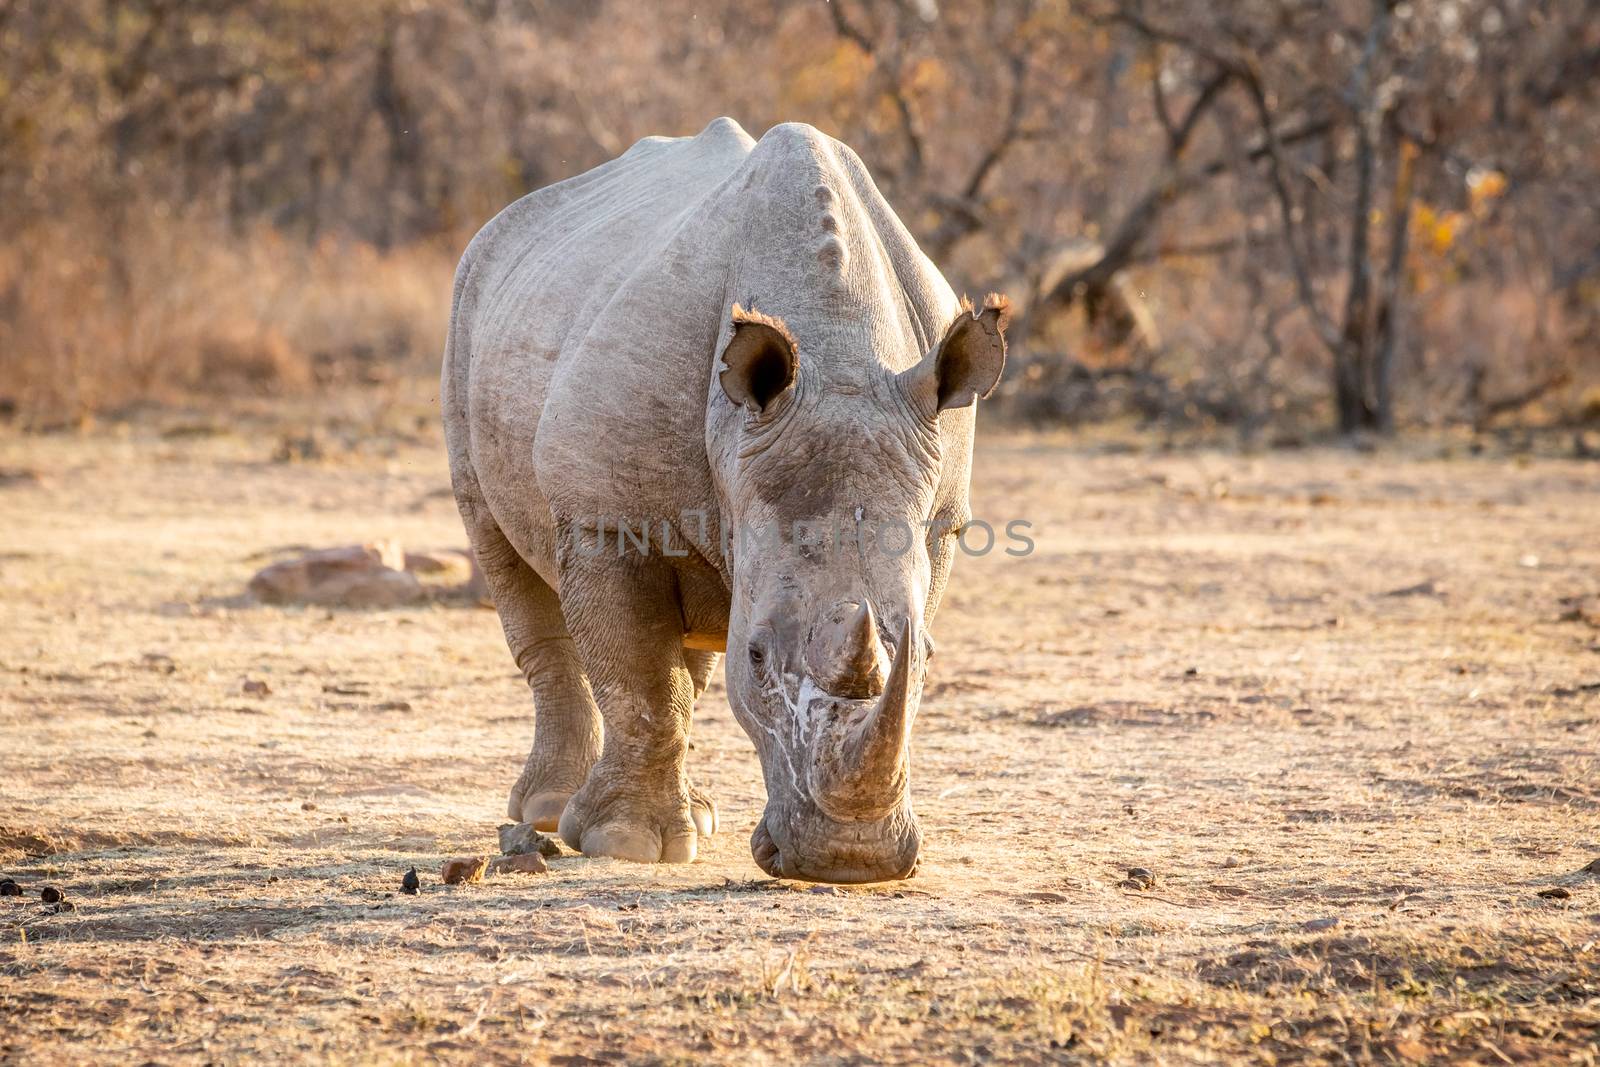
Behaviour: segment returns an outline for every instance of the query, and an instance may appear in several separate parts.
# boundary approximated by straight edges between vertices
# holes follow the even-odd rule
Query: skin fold
[[[714,802],[691,784],[685,760],[692,710],[725,649],[729,702],[761,757],[769,802],[751,844],[756,863],[773,875],[845,883],[909,876],[921,844],[910,796],[910,737],[932,643],[927,632],[949,576],[956,532],[966,519],[975,403],[993,389],[1003,368],[1006,301],[992,296],[979,308],[959,301],[895,216],[852,151],[806,125],[779,125],[757,142],[726,118],[691,138],[646,138],[613,162],[518,200],[477,234],[458,269],[440,393],[455,496],[515,658],[535,696],[535,741],[508,803],[511,818],[555,830],[582,852],[648,862],[687,862],[718,824]]]

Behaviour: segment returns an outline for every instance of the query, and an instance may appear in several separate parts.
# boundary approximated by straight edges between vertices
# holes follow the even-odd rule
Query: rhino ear
[[[966,407],[991,394],[1001,377],[1006,353],[1005,335],[1010,313],[1009,300],[998,294],[989,294],[980,310],[975,310],[969,300],[963,299],[961,309],[935,350],[921,364],[904,373],[916,377],[912,384],[913,393],[932,405],[935,411]]]
[[[725,368],[720,375],[720,382],[729,400],[754,412],[765,411],[792,388],[796,379],[797,356],[794,338],[781,319],[746,310],[735,304],[732,309],[734,333],[722,355]]]

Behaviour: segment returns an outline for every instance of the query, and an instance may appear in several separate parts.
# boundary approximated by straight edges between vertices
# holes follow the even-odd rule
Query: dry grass
[[[60,221],[39,221],[0,251],[0,349],[8,352],[7,381],[0,388],[0,398],[33,426],[83,425],[98,415],[125,411],[140,404],[297,393],[355,380],[373,382],[389,378],[395,369],[438,359],[449,310],[453,252],[442,244],[424,244],[386,252],[358,241],[325,240],[310,246],[258,223],[237,230],[203,216],[173,217],[171,211],[134,202],[112,218],[81,210]]]
[[[976,513],[1036,523],[1037,553],[959,562],[917,731],[915,793],[928,837],[922,874],[906,884],[822,891],[761,878],[746,848],[762,799],[756,761],[717,687],[697,715],[693,772],[720,800],[726,829],[696,865],[657,869],[566,856],[545,876],[397,894],[405,867],[433,875],[444,856],[488,849],[529,734],[529,706],[491,613],[441,604],[384,613],[263,608],[235,598],[272,547],[392,535],[419,545],[461,543],[437,440],[414,440],[404,405],[384,416],[409,434],[352,433],[355,446],[310,463],[272,463],[281,426],[245,419],[216,434],[0,437],[0,466],[37,471],[0,489],[0,752],[0,866],[27,883],[66,886],[77,911],[0,900],[0,1062],[184,1061],[923,1062],[1105,1060],[1125,1062],[1594,1062],[1600,1033],[1600,879],[1580,869],[1600,854],[1600,631],[1559,617],[1561,596],[1600,591],[1596,468],[1562,460],[1313,451],[1265,455],[1116,453],[1049,438],[988,435],[977,462]],[[1156,872],[1148,892],[1118,885],[1134,864]],[[245,695],[245,677],[267,681],[270,695]]]
[[[385,251],[354,238],[307,242],[259,221],[235,228],[199,208],[186,213],[132,197],[112,210],[84,203],[34,221],[0,249],[0,350],[9,358],[0,389],[0,416],[15,411],[24,429],[80,428],[151,404],[211,406],[217,399],[296,398],[355,383],[379,386],[438,362],[449,312],[450,282],[464,233]],[[1206,260],[1143,268],[1135,284],[1148,295],[1167,342],[1139,391],[1116,379],[1090,389],[1072,373],[1079,363],[1102,370],[1129,364],[1131,352],[1105,346],[1075,313],[1058,319],[1006,383],[1001,400],[1012,414],[1056,422],[1114,419],[1130,412],[1175,427],[1238,426],[1253,434],[1265,425],[1295,436],[1332,424],[1328,355],[1305,322],[1290,316],[1270,343],[1258,308],[1237,299],[1235,274]],[[1534,391],[1534,398],[1500,420],[1524,426],[1600,426],[1600,361],[1593,360],[1595,316],[1539,293],[1533,285],[1459,279],[1417,295],[1416,332],[1429,341],[1398,367],[1400,422],[1436,428],[1479,419],[1485,406]]]

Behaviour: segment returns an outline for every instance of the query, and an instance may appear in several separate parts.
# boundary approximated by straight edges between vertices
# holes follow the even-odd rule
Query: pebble
[[[442,865],[441,880],[446,884],[472,884],[481,882],[490,862],[490,856],[475,856],[448,860]]]
[[[1564,887],[1557,886],[1548,888],[1538,891],[1537,895],[1542,898],[1561,900],[1569,899],[1572,895],[1571,891]]]
[[[41,898],[44,903],[51,904],[59,903],[65,899],[64,894],[59,888],[52,886],[46,886],[41,891]]]
[[[1241,862],[1238,856],[1229,854],[1223,861],[1223,867],[1231,869],[1240,866]]]
[[[8,878],[0,881],[0,897],[23,896],[23,891],[19,884],[12,879]]]

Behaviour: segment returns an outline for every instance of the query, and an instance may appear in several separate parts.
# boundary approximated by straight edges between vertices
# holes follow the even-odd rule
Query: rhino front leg
[[[525,573],[530,592],[523,611],[501,612],[509,640],[513,635],[513,623],[525,618],[534,619],[533,636],[522,636],[512,644],[513,654],[535,697],[535,736],[523,770],[512,788],[508,803],[508,816],[518,822],[529,822],[540,831],[553,831],[570,796],[582,785],[601,748],[601,720],[572,639],[568,634],[554,593],[529,568]]]
[[[502,624],[508,646],[534,697],[534,738],[524,768],[511,790],[507,813],[514,821],[531,823],[541,831],[554,831],[568,798],[582,785],[601,748],[601,720],[555,593],[521,557],[477,501],[474,478],[461,506],[475,553]]]
[[[690,862],[696,857],[699,837],[712,835],[716,827],[715,805],[687,781],[685,762],[696,680],[682,649],[683,624],[674,574],[663,561],[644,556],[585,558],[573,550],[570,535],[563,534],[561,568],[562,607],[605,723],[602,754],[560,817],[560,835],[572,847],[592,856],[608,856],[643,862]]]

